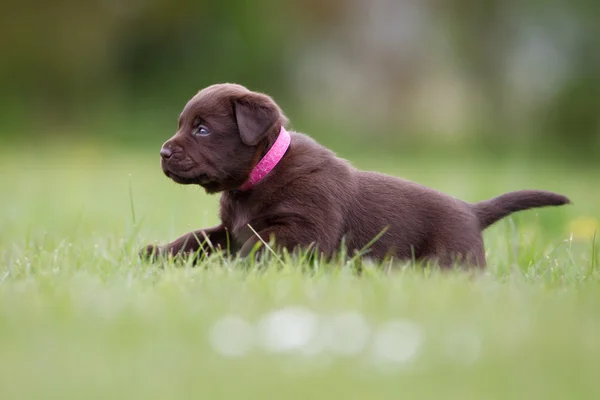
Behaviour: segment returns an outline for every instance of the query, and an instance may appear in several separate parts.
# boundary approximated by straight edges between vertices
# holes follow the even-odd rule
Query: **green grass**
[[[162,176],[155,151],[125,154],[98,146],[37,150],[34,143],[30,149],[7,149],[0,161],[0,399],[56,398],[181,398],[296,399],[321,398],[566,399],[599,398],[600,338],[600,250],[592,244],[593,229],[583,226],[600,214],[598,178],[593,172],[518,160],[494,165],[459,157],[443,164],[431,157],[364,159],[348,156],[359,166],[404,176],[473,202],[521,187],[548,189],[568,194],[576,204],[569,207],[531,211],[500,222],[485,233],[489,267],[484,274],[439,273],[395,265],[379,268],[370,264],[359,278],[349,263],[301,265],[287,260],[283,266],[274,258],[258,265],[212,257],[197,268],[143,264],[136,258],[139,246],[155,241],[167,241],[189,230],[217,223],[217,197],[206,196],[199,188],[177,186]],[[302,351],[274,352],[272,346],[303,345]],[[358,350],[350,356],[336,353],[336,348]],[[291,324],[294,332],[278,332]]]

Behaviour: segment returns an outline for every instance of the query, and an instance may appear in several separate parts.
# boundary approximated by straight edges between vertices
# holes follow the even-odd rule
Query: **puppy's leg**
[[[230,251],[231,244],[229,242],[228,232],[223,225],[195,231],[186,234],[168,244],[161,246],[149,245],[142,249],[139,255],[143,258],[150,258],[152,261],[158,257],[173,256],[180,256],[184,257],[189,255],[198,253],[198,256],[206,255],[219,250]]]
[[[439,265],[442,269],[459,268],[463,268],[467,269],[474,268],[479,268],[483,269],[486,265],[485,252],[482,238],[478,237],[471,243],[466,243],[462,246],[456,246],[456,244],[447,248],[440,247],[435,254],[429,255],[425,258],[430,261],[433,261]]]
[[[296,251],[300,249],[309,249],[314,244],[315,240],[318,236],[317,232],[306,228],[298,229],[285,225],[279,225],[274,227],[270,227],[257,232],[258,235],[254,235],[245,242],[239,251],[239,255],[244,258],[248,256],[252,251],[257,243],[262,242],[269,243],[273,238],[277,250],[284,248],[290,252]],[[332,253],[333,249],[326,243],[321,242],[321,247],[317,250],[322,253],[327,257]],[[266,250],[264,245],[257,250],[257,257]]]

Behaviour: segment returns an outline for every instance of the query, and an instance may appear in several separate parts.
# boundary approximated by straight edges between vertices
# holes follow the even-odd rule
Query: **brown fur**
[[[471,204],[410,181],[377,173],[358,170],[309,137],[292,131],[291,146],[275,169],[253,188],[244,192],[237,190],[245,181],[253,167],[271,146],[287,119],[273,100],[267,95],[250,91],[243,86],[232,84],[219,84],[203,89],[188,102],[181,114],[177,133],[163,145],[161,165],[165,174],[176,182],[184,184],[199,184],[209,193],[221,192],[219,226],[190,233],[164,246],[148,246],[143,252],[175,255],[221,248],[246,257],[259,239],[248,226],[252,227],[265,241],[274,238],[277,244],[290,250],[315,245],[326,257],[335,254],[343,241],[350,252],[361,249],[382,231],[387,230],[371,247],[368,256],[380,260],[389,255],[397,259],[432,260],[445,267],[457,262],[484,267],[486,262],[481,230],[511,213],[535,207],[563,205],[570,202],[566,197],[551,192],[528,190],[508,193],[487,201]],[[197,124],[203,124],[211,133],[205,136],[197,135]]]

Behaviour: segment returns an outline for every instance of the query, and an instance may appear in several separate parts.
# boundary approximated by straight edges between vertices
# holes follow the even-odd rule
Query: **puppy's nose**
[[[163,146],[160,151],[160,156],[164,159],[168,159],[172,156],[173,152],[172,151],[169,147],[165,146]]]

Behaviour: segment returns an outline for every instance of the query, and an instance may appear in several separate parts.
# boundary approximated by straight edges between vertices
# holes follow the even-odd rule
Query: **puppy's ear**
[[[247,145],[254,146],[264,139],[271,130],[286,124],[287,120],[281,110],[277,105],[269,96],[258,93],[252,93],[235,100],[234,101],[234,108],[238,128],[242,141]]]

